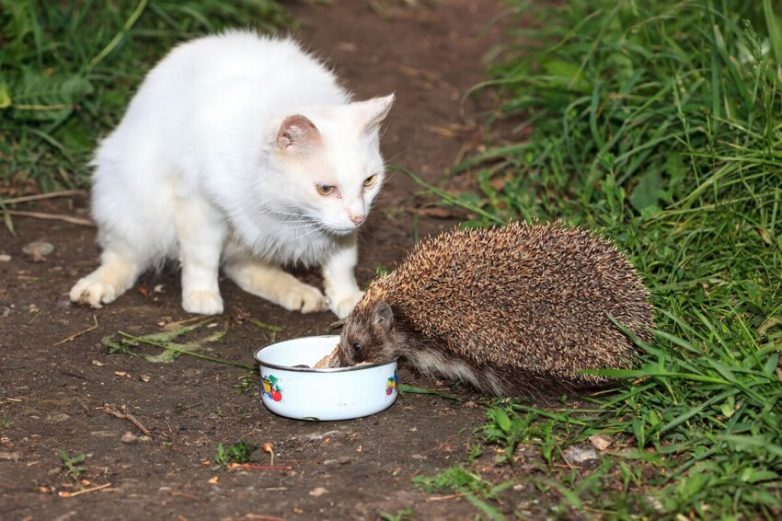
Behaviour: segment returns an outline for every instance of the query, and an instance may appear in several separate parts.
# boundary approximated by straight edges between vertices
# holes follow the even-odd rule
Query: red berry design
[[[274,401],[280,401],[282,397],[282,394],[276,389],[272,391],[271,396]]]

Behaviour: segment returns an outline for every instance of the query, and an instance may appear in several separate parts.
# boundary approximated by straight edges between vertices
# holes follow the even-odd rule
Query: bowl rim
[[[307,336],[297,337],[279,341],[256,349],[253,354],[254,360],[262,367],[270,368],[280,370],[308,373],[319,373],[323,374],[332,373],[339,373],[369,369],[398,363],[398,357],[388,361],[369,364],[332,368],[323,368],[301,367],[288,366],[265,362],[261,361],[258,356],[262,350],[283,343],[296,340],[315,338],[330,338],[335,337],[339,338],[339,335],[311,335]]]

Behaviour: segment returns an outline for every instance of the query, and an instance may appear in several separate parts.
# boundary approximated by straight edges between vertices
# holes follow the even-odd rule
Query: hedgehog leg
[[[227,261],[224,267],[224,272],[243,290],[266,299],[287,309],[307,313],[321,311],[326,309],[326,302],[322,293],[316,288],[300,281],[279,267],[248,256],[236,256]]]
[[[357,263],[357,249],[354,235],[343,244],[334,253],[323,265],[322,271],[326,296],[329,308],[338,318],[346,318],[352,309],[362,298],[364,294],[359,288],[355,279],[354,270]]]

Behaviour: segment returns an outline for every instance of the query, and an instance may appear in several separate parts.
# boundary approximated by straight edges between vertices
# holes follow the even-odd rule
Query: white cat
[[[356,230],[365,219],[384,179],[384,166],[379,149],[379,127],[392,105],[393,95],[354,103],[327,68],[303,52],[293,40],[264,37],[246,32],[231,32],[195,40],[177,47],[150,71],[117,128],[99,144],[93,163],[92,214],[98,226],[102,254],[100,267],[77,282],[70,292],[70,300],[97,307],[113,301],[133,285],[140,273],[173,257],[181,262],[182,306],[190,313],[217,314],[224,309],[218,286],[218,267],[243,289],[287,308],[305,313],[327,309],[344,318],[362,296],[353,272],[357,261]],[[280,268],[288,263],[322,267],[325,293],[298,280]]]

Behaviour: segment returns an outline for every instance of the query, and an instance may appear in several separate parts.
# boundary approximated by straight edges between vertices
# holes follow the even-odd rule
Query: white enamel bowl
[[[367,416],[381,411],[392,405],[397,396],[397,362],[340,368],[310,369],[321,359],[330,353],[338,343],[339,335],[297,338],[273,344],[255,351],[255,357],[260,364],[261,386],[261,398],[267,408],[278,415],[301,420],[341,420]],[[307,364],[308,368],[293,366]]]

